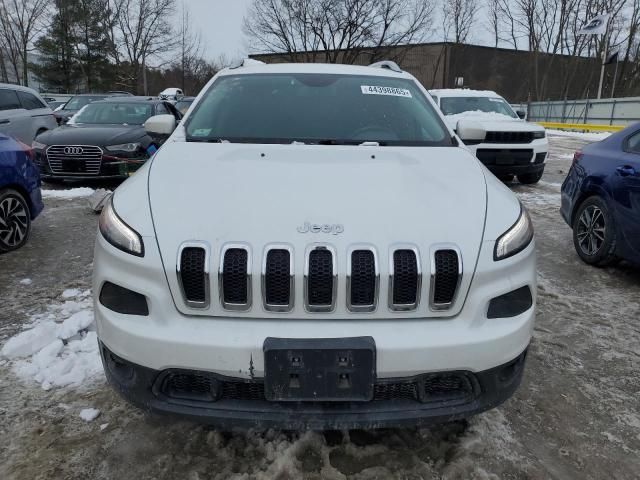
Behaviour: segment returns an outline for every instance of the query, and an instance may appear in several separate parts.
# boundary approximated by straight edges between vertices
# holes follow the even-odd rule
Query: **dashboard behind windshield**
[[[222,141],[256,143],[284,143],[301,142],[311,144],[360,144],[366,142],[377,142],[381,145],[414,146],[443,145],[450,146],[452,141],[445,126],[432,105],[414,81],[408,79],[373,76],[328,74],[250,74],[221,76],[206,93],[186,122],[187,141]]]

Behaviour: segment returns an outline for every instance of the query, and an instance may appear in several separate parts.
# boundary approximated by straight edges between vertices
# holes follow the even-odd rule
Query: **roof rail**
[[[245,58],[241,60],[241,61],[234,65],[229,68],[232,69],[236,69],[242,67],[252,66],[259,65],[263,65],[266,63],[261,61],[249,58]]]
[[[378,68],[385,68],[399,73],[403,72],[401,68],[395,62],[388,60],[384,60],[369,65],[369,67]]]

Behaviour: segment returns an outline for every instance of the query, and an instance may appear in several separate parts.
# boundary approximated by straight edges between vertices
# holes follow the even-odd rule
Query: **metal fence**
[[[528,121],[572,123],[593,124],[626,125],[636,122],[640,122],[640,97],[629,97],[624,98],[593,100],[587,99],[579,100],[537,102],[530,102],[527,109]]]

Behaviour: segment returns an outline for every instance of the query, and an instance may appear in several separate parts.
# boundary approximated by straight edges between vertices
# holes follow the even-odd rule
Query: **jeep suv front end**
[[[398,425],[420,425],[462,418],[496,406],[511,396],[520,383],[535,316],[536,277],[533,232],[529,217],[514,195],[459,146],[421,85],[407,73],[380,68],[312,65],[253,65],[218,73],[171,138],[149,163],[117,189],[102,217],[95,249],[94,290],[98,333],[107,379],[124,397],[144,409],[180,415],[226,427],[337,428],[375,428]]]

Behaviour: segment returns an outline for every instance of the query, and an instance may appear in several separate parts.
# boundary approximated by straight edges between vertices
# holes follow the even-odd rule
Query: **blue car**
[[[15,250],[23,246],[27,242],[31,228],[31,223],[43,209],[40,187],[41,183],[38,168],[33,164],[31,148],[7,136],[0,134],[0,254]]]
[[[598,266],[605,266],[621,259],[640,265],[640,124],[635,124],[624,129],[599,142],[585,146],[582,150],[575,153],[572,165],[562,186],[562,198],[561,213],[564,219],[573,228],[573,239],[576,250],[581,259],[587,263]]]

